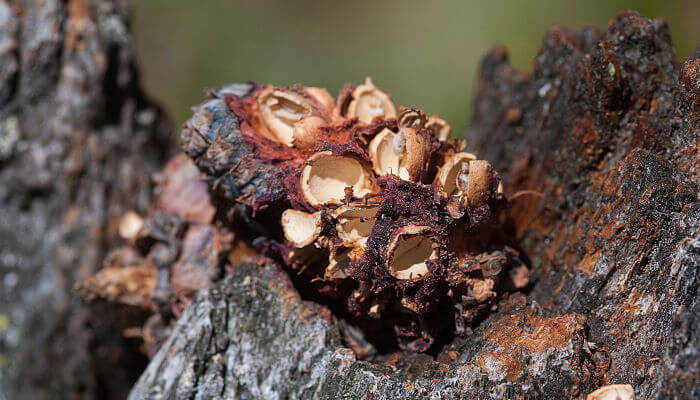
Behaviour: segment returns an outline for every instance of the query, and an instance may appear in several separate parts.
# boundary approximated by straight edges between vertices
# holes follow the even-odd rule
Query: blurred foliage
[[[459,135],[467,120],[476,83],[476,75],[480,58],[497,43],[507,46],[513,66],[529,71],[544,33],[554,24],[574,29],[591,24],[605,30],[607,22],[623,9],[633,8],[648,17],[663,16],[669,24],[679,59],[687,57],[700,42],[700,0],[656,1],[589,0],[585,1],[408,1],[392,0],[316,1],[271,0],[237,1],[133,0],[131,4],[133,15],[132,23],[144,84],[152,95],[165,104],[179,126],[190,114],[189,107],[202,101],[203,89],[233,82],[252,81],[282,85],[301,84],[328,88],[334,96],[345,81],[359,82],[371,75],[376,85],[392,93],[397,104],[421,107],[429,113],[438,113],[453,126],[453,132]]]

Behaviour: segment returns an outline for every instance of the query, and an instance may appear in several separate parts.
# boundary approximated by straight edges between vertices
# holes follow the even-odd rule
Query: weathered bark
[[[700,181],[700,55],[698,51],[679,68],[666,24],[661,20],[649,20],[632,11],[622,12],[602,35],[592,29],[576,33],[556,28],[547,33],[532,76],[525,76],[508,65],[504,50],[497,49],[485,57],[482,65],[474,117],[468,136],[486,158],[503,172],[508,192],[525,189],[539,191],[543,197],[526,196],[514,201],[511,216],[523,251],[529,256],[537,281],[528,296],[559,311],[580,313],[587,317],[587,340],[606,353],[611,363],[602,376],[605,382],[633,384],[638,398],[697,398],[700,394],[700,306],[698,294],[698,271],[700,267],[700,203],[697,198]],[[507,115],[520,115],[515,121]]]
[[[481,398],[490,391],[495,399],[522,393],[535,396],[544,394],[556,395],[562,387],[569,393],[588,388],[572,388],[571,383],[590,362],[587,358],[571,358],[572,353],[583,354],[586,347],[581,316],[571,315],[552,319],[539,315],[525,307],[525,297],[517,296],[503,307],[502,321],[495,317],[483,324],[474,335],[481,336],[492,330],[514,335],[520,333],[517,322],[506,314],[519,310],[544,332],[527,340],[528,356],[537,359],[537,365],[523,366],[524,371],[519,375],[514,371],[500,372],[489,359],[491,352],[499,352],[499,342],[474,342],[485,353],[474,362],[439,363],[424,355],[400,356],[381,366],[357,360],[352,351],[343,347],[336,320],[327,309],[315,303],[302,301],[285,272],[274,264],[250,263],[242,264],[227,278],[199,294],[187,308],[170,338],[151,362],[128,399],[175,398],[207,399],[212,398],[321,398],[326,399],[349,398],[405,399],[418,398]],[[518,375],[522,386],[500,384]],[[484,374],[479,362],[494,370]],[[555,382],[547,379],[559,375]]]
[[[302,301],[281,269],[267,261],[242,265],[224,280],[201,292],[188,306],[175,329],[133,389],[129,399],[166,398],[492,398],[580,398],[605,383],[632,383],[638,398],[695,398],[700,396],[698,269],[700,265],[700,204],[698,200],[698,153],[700,98],[700,61],[698,53],[679,68],[664,22],[647,20],[633,12],[622,12],[603,35],[590,28],[577,33],[555,28],[546,37],[531,76],[510,68],[504,49],[498,48],[484,58],[473,119],[466,136],[484,159],[492,160],[503,173],[507,193],[530,190],[512,198],[509,223],[537,278],[526,295],[512,295],[467,338],[447,345],[434,361],[426,356],[398,354],[377,365],[359,360],[343,346],[336,319],[320,305]]]
[[[146,210],[151,198],[151,174],[160,167],[171,144],[167,137],[167,122],[159,109],[144,97],[134,69],[132,43],[127,30],[126,1],[86,0],[64,1],[60,0],[0,2],[0,318],[8,324],[0,323],[0,392],[9,399],[100,398],[123,398],[145,362],[136,347],[138,343],[124,339],[121,329],[141,321],[145,316],[105,306],[86,306],[74,293],[73,284],[99,269],[108,246],[118,242],[115,222],[126,209]]]

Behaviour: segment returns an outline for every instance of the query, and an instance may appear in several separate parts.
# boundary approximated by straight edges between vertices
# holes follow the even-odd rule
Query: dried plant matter
[[[255,242],[264,253],[284,261],[326,300],[334,302],[355,324],[369,332],[380,326],[398,339],[400,346],[421,352],[430,348],[440,333],[466,333],[473,319],[495,301],[500,290],[523,287],[522,275],[509,273],[523,267],[516,251],[506,247],[495,222],[505,200],[499,189],[500,178],[488,162],[461,151],[465,143],[449,139],[449,126],[437,116],[427,117],[420,109],[396,107],[389,94],[377,88],[369,78],[361,85],[346,85],[335,102],[323,88],[281,87],[253,84],[233,85],[210,91],[207,101],[195,108],[180,137],[183,148],[203,173],[215,193],[222,198],[222,209],[229,220],[237,215],[247,227],[261,234]],[[485,257],[495,251],[502,257]],[[520,276],[519,282],[512,282],[511,276]]]
[[[147,353],[151,356],[166,338],[171,324],[196,292],[208,286],[223,276],[224,267],[232,268],[242,259],[254,253],[227,228],[219,225],[214,221],[215,210],[206,184],[201,181],[198,170],[186,156],[180,154],[169,161],[162,172],[156,175],[156,195],[149,213],[143,217],[132,211],[125,213],[119,221],[119,233],[128,245],[112,250],[106,257],[103,269],[94,275],[76,283],[77,292],[88,302],[103,300],[113,303],[130,305],[152,314],[139,335],[144,340]]]

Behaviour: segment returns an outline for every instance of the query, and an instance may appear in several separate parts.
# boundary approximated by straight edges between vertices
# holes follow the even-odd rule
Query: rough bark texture
[[[127,309],[84,305],[73,291],[73,284],[99,269],[108,245],[117,244],[116,223],[123,212],[132,208],[143,211],[148,207],[151,195],[151,174],[162,166],[167,148],[172,148],[165,129],[168,125],[160,110],[142,95],[135,72],[131,39],[128,34],[125,1],[84,0],[60,1],[56,0],[28,1],[0,2],[0,398],[25,399],[123,398],[145,363],[134,342],[123,338],[121,330],[144,317]]]
[[[435,360],[425,355],[395,354],[376,364],[360,361],[345,347],[336,318],[324,307],[301,299],[285,271],[265,259],[240,265],[227,277],[197,294],[130,394],[129,399],[184,398],[579,398],[606,383],[632,383],[638,398],[700,398],[700,310],[697,291],[700,262],[700,205],[698,201],[700,117],[700,51],[679,67],[665,24],[625,11],[601,34],[591,29],[573,33],[556,27],[547,35],[530,76],[509,67],[504,49],[496,49],[484,59],[468,138],[481,157],[492,161],[503,176],[507,195],[523,189],[539,191],[512,199],[509,223],[533,269],[535,281],[527,293],[507,296],[468,338],[446,346]],[[135,309],[83,305],[72,290],[75,280],[84,280],[99,268],[107,248],[118,246],[115,221],[127,208],[145,212],[151,196],[150,174],[163,164],[166,148],[161,114],[139,91],[133,68],[123,2],[43,0],[0,5],[0,398],[123,398],[144,362],[120,330],[129,324],[144,322]]]
[[[543,327],[538,335],[520,335],[529,357],[535,358],[519,372],[500,369],[493,353],[502,350],[497,340],[474,342],[483,353],[470,363],[435,362],[425,355],[395,356],[382,366],[357,360],[351,350],[343,347],[337,323],[327,309],[315,303],[302,301],[283,270],[273,263],[251,263],[240,265],[233,273],[210,289],[202,291],[186,309],[172,335],[153,359],[130,395],[129,399],[176,398],[181,399],[240,398],[244,399],[311,398],[335,399],[344,398],[408,399],[415,398],[481,398],[489,392],[492,399],[524,393],[535,396],[545,394],[556,395],[562,387],[569,393],[579,393],[580,388],[571,385],[581,371],[591,362],[586,358],[570,357],[574,354],[584,354],[584,317],[574,315],[552,318],[538,315],[540,310],[527,308],[524,296],[516,296],[503,306],[503,314],[488,320],[475,334],[480,338],[488,332],[518,334],[520,320],[507,314],[518,310],[535,328]],[[504,384],[518,376],[519,385]],[[550,376],[558,376],[556,381],[549,382]],[[518,361],[511,356],[513,365]]]
[[[621,13],[602,35],[592,30],[576,32],[555,28],[546,35],[532,75],[526,76],[509,66],[503,49],[495,49],[483,61],[473,121],[468,136],[484,156],[503,172],[508,192],[525,189],[539,191],[544,197],[527,196],[515,201],[511,215],[522,249],[530,257],[536,281],[529,297],[558,311],[580,313],[587,317],[587,339],[610,359],[602,377],[607,382],[633,384],[638,398],[697,398],[700,394],[700,308],[698,292],[698,271],[700,267],[700,203],[697,198],[700,173],[700,55],[698,51],[679,68],[666,24],[661,20],[649,20],[632,11]],[[517,121],[507,119],[508,112],[520,115]]]
[[[164,344],[130,394],[132,400],[154,398],[481,398],[581,398],[603,384],[630,383],[639,398],[696,398],[700,396],[698,269],[700,265],[700,204],[698,200],[700,117],[700,61],[698,52],[681,67],[676,60],[667,27],[661,20],[648,20],[633,12],[622,12],[603,34],[591,29],[574,33],[557,27],[547,34],[531,76],[510,68],[504,49],[497,48],[483,60],[473,119],[466,135],[481,157],[492,160],[503,175],[507,193],[534,190],[512,198],[509,223],[531,265],[536,281],[526,294],[503,299],[496,311],[478,326],[469,338],[447,345],[434,361],[426,356],[395,354],[379,365],[357,360],[342,344],[336,320],[324,308],[301,300],[283,270],[267,261],[242,265],[224,280],[202,292],[189,304],[168,341]]]

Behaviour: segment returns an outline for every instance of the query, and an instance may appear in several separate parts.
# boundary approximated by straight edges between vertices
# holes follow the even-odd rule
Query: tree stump
[[[171,337],[158,352],[130,395],[131,400],[154,398],[348,398],[397,399],[422,398],[580,398],[606,384],[631,384],[638,398],[691,398],[699,396],[698,319],[697,272],[700,265],[700,205],[698,201],[700,61],[697,54],[679,67],[666,25],[660,20],[649,20],[628,10],[613,20],[604,34],[590,28],[575,32],[555,27],[547,35],[530,76],[509,67],[505,50],[497,47],[483,59],[472,121],[466,135],[475,150],[503,173],[506,192],[511,198],[507,229],[518,239],[519,247],[532,267],[534,282],[525,293],[510,296],[465,339],[457,339],[433,359],[424,355],[398,354],[381,364],[360,361],[339,339],[338,322],[325,308],[301,300],[281,268],[265,260],[241,265],[224,280],[199,293],[182,315]]]
[[[302,299],[286,271],[264,257],[245,262],[194,297],[129,394],[131,400],[158,398],[351,398],[382,399],[437,398],[580,398],[605,384],[631,384],[638,398],[692,398],[700,396],[698,273],[700,266],[699,142],[700,134],[700,49],[681,65],[677,62],[666,24],[625,10],[602,33],[590,28],[575,32],[556,27],[547,34],[531,75],[511,68],[504,49],[496,48],[483,59],[473,117],[465,135],[474,151],[501,171],[510,202],[506,225],[532,269],[534,281],[524,292],[502,297],[498,307],[467,336],[445,346],[436,357],[399,352],[381,363],[363,361],[344,343],[339,319],[321,305]],[[0,5],[0,196],[0,353],[6,361],[0,376],[0,398],[112,398],[123,398],[146,361],[120,328],[146,319],[147,313],[130,306],[83,305],[71,288],[97,271],[108,249],[120,246],[116,220],[129,208],[144,213],[151,200],[151,175],[163,165],[171,147],[163,113],[140,92],[133,64],[123,1],[47,1]]]

